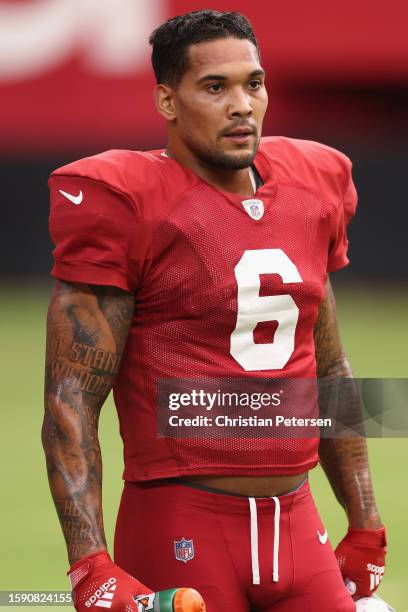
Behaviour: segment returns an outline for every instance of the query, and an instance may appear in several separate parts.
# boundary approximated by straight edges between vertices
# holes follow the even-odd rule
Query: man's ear
[[[157,84],[154,93],[156,107],[159,113],[168,121],[173,121],[176,117],[176,113],[174,101],[174,92],[172,88],[166,85],[162,84]]]

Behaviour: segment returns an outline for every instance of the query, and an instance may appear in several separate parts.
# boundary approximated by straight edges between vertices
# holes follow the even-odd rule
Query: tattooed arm
[[[45,453],[50,487],[67,546],[69,560],[71,564],[87,555],[106,549],[101,504],[102,480],[102,466],[98,435],[98,425],[100,410],[112,386],[124,350],[134,308],[134,297],[118,288],[65,283],[58,281],[53,291],[48,311],[45,389],[45,411],[42,432],[42,440]]]
[[[320,460],[333,490],[339,502],[345,510],[348,517],[350,527],[369,529],[377,529],[381,523],[374,496],[368,459],[366,440],[363,436],[338,438],[322,438],[320,443],[319,452]],[[314,332],[318,378],[326,378],[326,385],[332,378],[334,385],[337,378],[352,378],[352,373],[341,343],[337,322],[335,300],[329,279],[326,285],[325,298],[321,304]],[[345,406],[345,411],[351,407]]]

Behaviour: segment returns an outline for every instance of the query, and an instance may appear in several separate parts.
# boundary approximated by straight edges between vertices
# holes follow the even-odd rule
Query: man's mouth
[[[228,132],[223,136],[232,142],[239,144],[247,144],[251,139],[254,134],[254,129],[247,127],[238,127]]]

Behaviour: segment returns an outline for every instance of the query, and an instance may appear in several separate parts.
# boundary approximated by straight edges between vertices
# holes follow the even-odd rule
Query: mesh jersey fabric
[[[210,433],[204,438],[158,438],[156,427],[157,382],[161,379],[253,379],[268,377],[308,379],[316,376],[313,330],[328,273],[348,264],[346,226],[354,213],[357,199],[351,176],[351,163],[344,154],[318,143],[277,137],[263,138],[254,162],[263,182],[254,197],[263,202],[264,214],[257,221],[250,216],[242,204],[244,197],[218,190],[161,152],[111,151],[78,161],[55,171],[50,178],[51,207],[50,230],[55,247],[52,275],[64,281],[116,286],[136,294],[136,305],[127,346],[113,390],[124,444],[125,480],[142,480],[198,474],[264,475],[301,473],[317,464],[318,438],[216,437]],[[73,194],[83,191],[83,203],[75,207],[60,191]],[[252,319],[252,331],[245,328],[247,318]],[[293,339],[288,330],[293,323]],[[282,357],[281,344],[287,356]]]

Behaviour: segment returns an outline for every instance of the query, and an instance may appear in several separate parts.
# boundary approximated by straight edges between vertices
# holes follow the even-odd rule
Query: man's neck
[[[252,197],[255,191],[248,167],[240,170],[234,170],[214,169],[201,163],[189,153],[181,154],[174,150],[169,143],[166,153],[167,156],[171,157],[177,161],[182,165],[192,170],[203,180],[216,188],[245,197]]]

